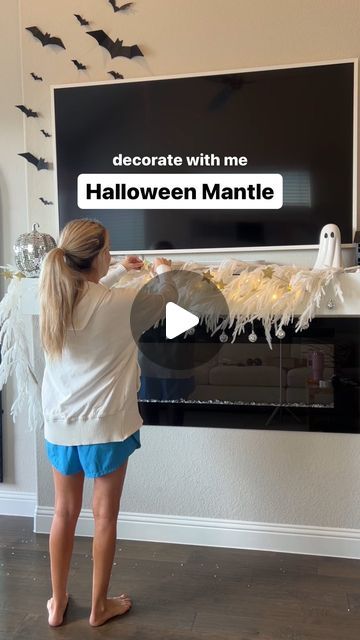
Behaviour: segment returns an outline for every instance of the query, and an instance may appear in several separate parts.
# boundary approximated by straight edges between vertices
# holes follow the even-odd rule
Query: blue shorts
[[[72,475],[83,471],[87,478],[94,478],[106,475],[114,471],[123,465],[131,454],[137,449],[141,447],[140,438],[140,432],[138,431],[133,434],[123,441],[96,444],[67,446],[55,444],[45,441],[47,455],[51,463],[58,471],[64,475]]]

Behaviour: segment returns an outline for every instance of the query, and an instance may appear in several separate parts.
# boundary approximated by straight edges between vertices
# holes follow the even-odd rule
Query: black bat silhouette
[[[108,74],[113,75],[111,76],[115,79],[123,79],[124,77],[123,75],[115,71],[109,71]]]
[[[48,32],[43,33],[38,27],[34,26],[32,27],[26,27],[26,30],[30,31],[35,38],[41,42],[42,46],[51,45],[56,45],[65,49],[65,47],[61,39],[58,37],[51,36]]]
[[[43,78],[39,76],[38,76],[33,72],[30,73],[30,74],[33,78],[35,80],[39,81],[43,81]]]
[[[72,61],[79,71],[80,70],[85,70],[88,68],[76,59],[72,59]]]
[[[128,9],[133,3],[134,2],[129,2],[119,7],[116,4],[116,0],[108,0],[111,5],[113,8],[114,12],[122,11]]]
[[[23,112],[27,117],[32,117],[36,118],[39,117],[37,112],[34,111],[30,108],[25,107],[27,106],[21,105],[15,105],[16,107],[17,108]]]
[[[81,25],[82,26],[88,26],[89,24],[89,22],[80,15],[78,14],[74,14],[74,15],[78,21]]]
[[[95,31],[88,31],[87,33],[93,37],[98,43],[101,46],[108,50],[112,58],[122,56],[130,59],[137,56],[143,56],[143,54],[138,46],[138,45],[127,46],[123,46],[123,40],[116,39],[114,42],[103,30],[97,30]]]
[[[50,134],[43,129],[40,130],[46,138],[51,137],[51,134]]]
[[[24,153],[19,153],[18,155],[23,157],[30,163],[35,165],[38,171],[41,170],[47,170],[49,167],[49,163],[44,160],[46,159],[42,158],[37,158],[32,154],[28,152]]]
[[[48,201],[42,197],[39,197],[39,200],[45,205],[53,205],[53,202],[52,201]]]

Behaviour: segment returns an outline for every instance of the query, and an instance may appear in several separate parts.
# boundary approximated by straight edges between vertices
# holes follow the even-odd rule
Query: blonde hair
[[[55,359],[61,356],[65,343],[67,328],[72,324],[74,309],[84,293],[87,273],[91,270],[93,261],[108,245],[108,233],[104,226],[95,220],[87,219],[79,219],[69,222],[63,229],[59,239],[59,245],[47,254],[42,264],[39,283],[40,291],[40,335],[43,348],[50,357]]]

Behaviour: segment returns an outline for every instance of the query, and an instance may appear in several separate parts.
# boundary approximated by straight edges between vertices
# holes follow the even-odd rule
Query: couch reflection
[[[175,344],[172,361],[176,362],[176,350],[193,348],[193,369],[180,371],[158,366],[141,354],[139,360],[142,371],[139,400],[155,403],[144,409],[152,418],[151,425],[158,411],[156,401],[174,403],[175,406],[169,408],[171,414],[176,413],[176,405],[185,400],[193,402],[216,402],[246,404],[272,405],[276,404],[332,407],[334,402],[333,378],[334,374],[334,346],[330,344],[313,344],[300,342],[296,343],[273,344],[271,351],[266,343],[249,344],[245,343],[225,344],[219,353],[205,364],[197,366],[197,362],[204,359],[203,350],[207,348],[207,344]],[[175,424],[181,423],[181,408]],[[158,343],[154,348],[161,349],[162,345]]]
[[[209,401],[216,400],[226,402],[265,404],[312,405],[332,406],[334,401],[332,380],[334,373],[334,346],[330,344],[322,344],[319,350],[319,345],[298,343],[273,344],[272,350],[265,344],[256,344],[237,343],[233,344],[225,344],[216,359],[194,370],[196,387],[189,397],[190,400]],[[317,360],[321,360],[322,366],[314,366],[315,354],[319,354]]]

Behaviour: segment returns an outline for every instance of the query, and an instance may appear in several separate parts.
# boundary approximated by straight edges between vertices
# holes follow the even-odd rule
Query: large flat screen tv
[[[59,227],[74,218],[91,217],[99,220],[110,229],[112,249],[119,252],[145,252],[163,248],[178,250],[213,250],[258,247],[317,245],[320,229],[329,222],[340,226],[343,244],[352,242],[355,226],[354,161],[355,153],[354,130],[356,62],[351,60],[292,67],[197,74],[53,87]],[[186,202],[183,209],[128,209],[125,201],[111,209],[81,209],[77,203],[77,179],[80,174],[193,173],[281,174],[283,178],[283,206],[276,209],[196,209]],[[245,157],[248,164],[237,166],[114,166],[113,158],[120,155],[132,158],[172,156],[182,157]]]

